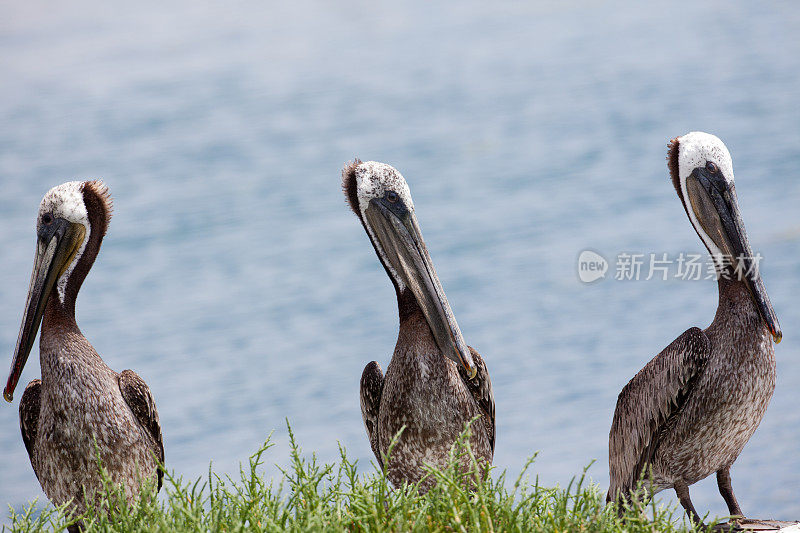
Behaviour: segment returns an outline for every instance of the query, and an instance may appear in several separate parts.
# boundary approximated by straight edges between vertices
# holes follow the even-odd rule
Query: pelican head
[[[692,132],[671,141],[668,158],[668,163],[673,183],[693,226],[712,256],[719,272],[734,276],[742,276],[764,322],[776,343],[781,341],[782,335],[778,321],[755,262],[740,213],[736,196],[732,163],[729,151],[720,139],[713,135],[701,132]],[[739,266],[738,272],[733,271],[734,264]]]
[[[422,236],[408,185],[402,175],[394,168],[386,164],[372,161],[364,162],[357,160],[343,168],[343,188],[349,204],[361,221],[378,256],[395,285],[399,297],[409,290],[423,314],[441,352],[457,364],[462,366],[470,377],[474,376],[477,369],[457,323],[438,277]]]
[[[73,181],[52,188],[44,197],[40,205],[37,220],[37,244],[34,264],[25,309],[8,380],[3,394],[5,399],[10,402],[22,371],[31,350],[44,312],[54,288],[56,293],[53,297],[70,313],[74,313],[74,302],[81,284],[95,258],[110,218],[112,206],[107,188],[101,181]]]

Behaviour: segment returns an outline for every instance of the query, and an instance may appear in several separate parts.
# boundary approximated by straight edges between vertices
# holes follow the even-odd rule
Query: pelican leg
[[[744,516],[739,505],[732,488],[730,473],[730,467],[723,468],[716,473],[718,486],[719,490],[727,505],[731,516],[736,516],[744,518]]]
[[[681,504],[689,517],[696,525],[702,525],[702,520],[696,511],[691,501],[688,486],[684,481],[676,481],[674,484],[674,488]]]

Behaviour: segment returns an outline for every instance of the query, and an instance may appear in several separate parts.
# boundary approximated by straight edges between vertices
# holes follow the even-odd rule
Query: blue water
[[[234,472],[274,429],[271,461],[285,464],[288,417],[301,444],[327,461],[338,457],[337,440],[368,469],[371,455],[360,417],[357,380],[369,359],[387,364],[397,335],[394,291],[340,190],[340,166],[354,157],[386,161],[400,169],[410,184],[423,233],[465,338],[486,358],[494,385],[498,423],[495,465],[515,471],[538,449],[534,471],[545,484],[565,484],[594,458],[590,476],[607,487],[607,437],[617,393],[642,365],[688,327],[708,325],[716,307],[716,283],[709,281],[606,281],[583,285],[576,275],[576,257],[588,247],[610,258],[621,252],[704,252],[669,182],[664,159],[667,139],[697,129],[719,134],[733,154],[740,205],[753,247],[763,254],[762,272],[786,339],[776,349],[779,383],[765,420],[733,468],[734,488],[746,514],[800,519],[800,341],[800,265],[800,126],[800,9],[794,2],[755,4],[744,1],[645,3],[601,2],[514,4],[478,2],[396,3],[298,1],[293,3],[152,1],[116,5],[89,0],[60,3],[35,1],[0,3],[0,250],[0,351],[10,363],[32,266],[35,215],[40,198],[50,187],[67,180],[102,176],[115,196],[115,214],[102,250],[78,300],[78,324],[112,368],[133,368],[150,384],[161,416],[168,467],[190,479],[207,473],[210,460],[218,472]],[[41,494],[20,438],[16,404],[0,406],[0,503],[19,507]],[[712,478],[691,487],[696,508],[726,514]],[[22,385],[40,374],[35,354],[23,374]]]

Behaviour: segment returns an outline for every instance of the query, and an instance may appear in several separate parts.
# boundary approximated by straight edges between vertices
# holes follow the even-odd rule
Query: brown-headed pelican
[[[156,406],[147,384],[131,369],[118,373],[109,368],[82,334],[75,321],[75,303],[79,290],[97,255],[111,217],[112,203],[105,184],[98,181],[64,183],[50,190],[41,202],[37,220],[37,247],[28,296],[10,373],[3,396],[10,403],[41,323],[40,356],[41,380],[33,380],[27,385],[20,402],[20,424],[23,439],[35,473],[46,495],[57,506],[71,501],[69,509],[76,517],[95,504],[92,494],[102,487],[97,461],[97,452],[112,481],[123,486],[130,502],[138,496],[143,479],[154,479],[160,489],[163,474],[156,464],[164,459],[162,436]],[[76,532],[82,527],[79,521],[69,529]]]
[[[730,468],[760,423],[774,390],[776,376],[773,341],[779,342],[782,336],[778,321],[755,263],[737,203],[731,157],[725,145],[716,137],[707,133],[693,132],[670,141],[668,165],[674,187],[694,228],[714,259],[718,274],[719,303],[714,320],[705,330],[694,327],[685,332],[648,363],[623,389],[619,396],[610,433],[609,449],[610,485],[607,500],[630,498],[641,476],[645,476],[645,497],[667,488],[674,488],[682,506],[695,523],[701,521],[690,499],[688,486],[716,472],[720,492],[732,516],[744,516],[731,487]]]
[[[466,345],[437,275],[421,234],[408,185],[397,169],[382,163],[356,161],[343,169],[343,188],[349,204],[362,223],[377,254],[396,290],[399,312],[399,336],[385,376],[377,362],[370,362],[364,369],[360,383],[361,411],[371,447],[380,465],[386,469],[390,480],[396,486],[420,481],[425,475],[424,464],[441,467],[447,463],[449,451],[466,424],[479,415],[480,419],[472,425],[471,445],[476,457],[491,465],[495,438],[494,402],[490,378],[485,363],[476,351]],[[404,430],[392,451],[388,466],[383,463],[391,441],[405,425]],[[435,483],[429,476],[418,486],[425,492]]]

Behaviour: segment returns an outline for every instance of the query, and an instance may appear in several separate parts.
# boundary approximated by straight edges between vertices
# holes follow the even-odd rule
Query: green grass
[[[449,466],[443,470],[431,470],[429,474],[437,479],[437,485],[425,495],[420,495],[413,484],[394,491],[385,475],[371,466],[362,474],[340,445],[340,459],[335,463],[321,464],[314,455],[304,456],[289,427],[290,453],[288,465],[280,468],[281,476],[265,478],[262,467],[272,446],[269,439],[240,469],[238,477],[220,476],[209,470],[208,476],[189,483],[167,472],[161,498],[155,498],[152,490],[145,490],[139,502],[128,506],[119,488],[106,482],[100,512],[90,511],[83,519],[88,531],[194,532],[283,531],[453,531],[642,532],[690,530],[680,511],[653,503],[627,510],[623,522],[612,507],[606,508],[603,490],[587,481],[586,469],[565,487],[543,487],[529,476],[535,457],[531,458],[521,472],[512,479],[504,472],[494,471],[481,480],[479,463],[475,462],[465,434],[453,449]],[[9,511],[10,531],[23,532],[63,530],[69,522],[62,509],[49,506],[39,510],[34,502],[21,512]],[[462,453],[472,457],[473,470],[466,472],[456,466]]]

